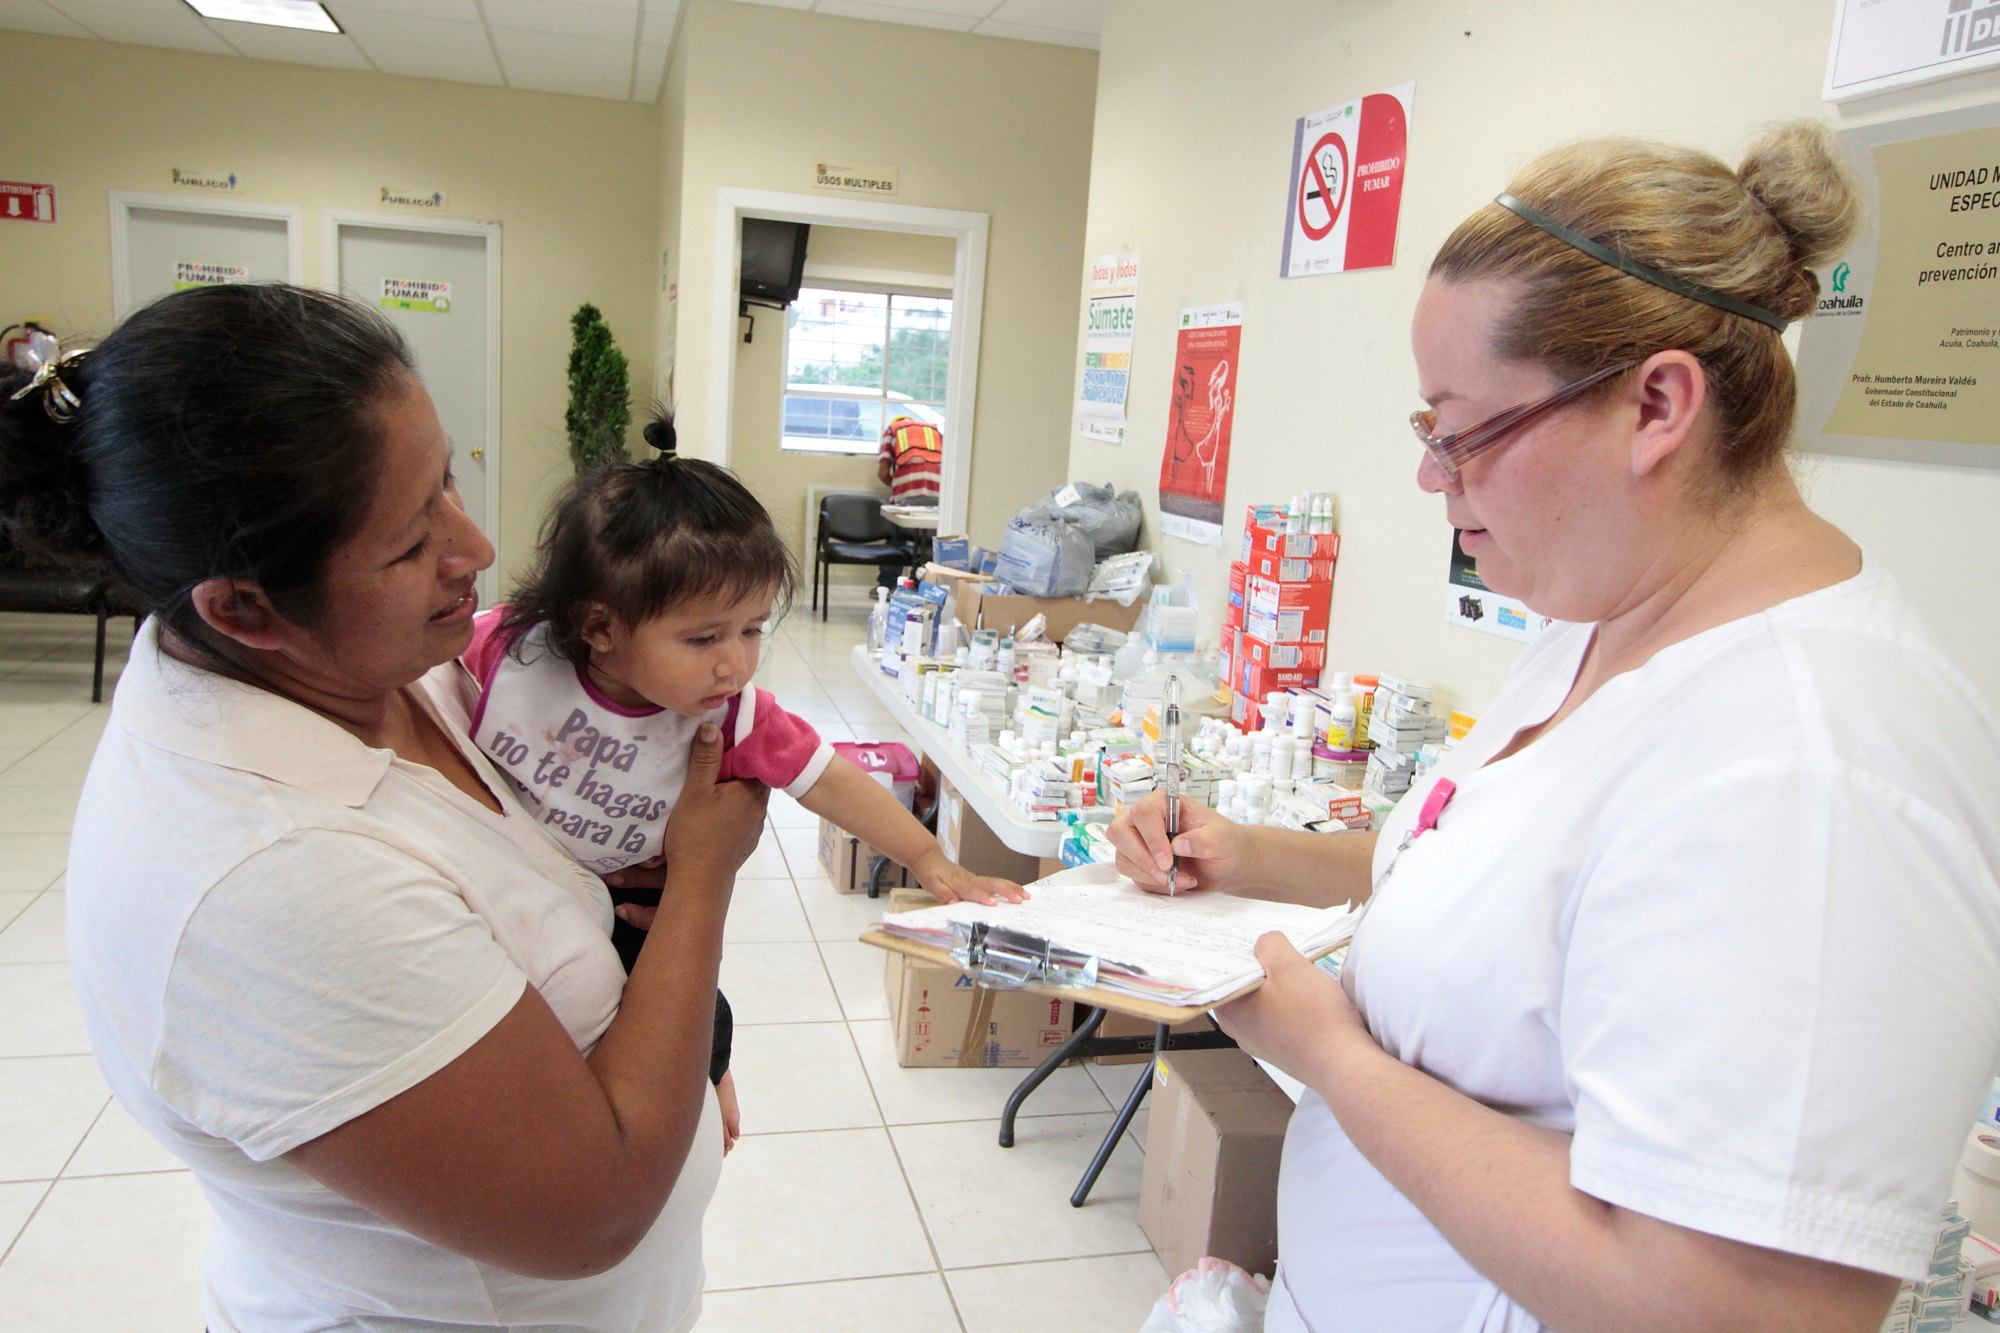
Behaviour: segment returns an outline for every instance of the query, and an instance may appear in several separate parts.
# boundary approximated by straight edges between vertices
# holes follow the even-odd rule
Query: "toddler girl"
[[[974,875],[946,859],[934,838],[885,786],[836,754],[809,725],[751,684],[762,636],[796,581],[788,554],[767,512],[730,472],[709,462],[677,458],[671,421],[662,418],[644,431],[661,456],[648,462],[609,464],[579,477],[551,511],[534,566],[510,603],[480,614],[464,662],[478,686],[470,708],[473,739],[518,789],[529,808],[578,861],[602,876],[660,856],[664,826],[684,782],[691,743],[704,722],[720,727],[725,748],[721,777],[760,780],[906,866],[939,901],[1020,899],[1023,890],[1008,881]],[[718,999],[718,1056],[711,1068],[734,1137],[733,1097],[726,1081],[726,1006]],[[629,969],[644,938],[621,915],[613,936]]]

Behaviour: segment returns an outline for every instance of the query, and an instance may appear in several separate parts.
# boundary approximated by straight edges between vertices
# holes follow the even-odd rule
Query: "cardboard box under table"
[[[1011,849],[979,814],[954,784],[940,776],[938,780],[936,835],[944,857],[976,874],[994,876],[1026,884],[1039,877],[1040,858]]]
[[[1003,1149],[1015,1145],[1015,1121],[1024,1102],[1056,1068],[1072,1059],[1139,1056],[1145,1063],[1069,1199],[1080,1208],[1144,1100],[1154,1078],[1154,1059],[1170,1051],[1234,1048],[1235,1043],[1199,1011],[1092,990],[1070,992],[1036,987],[998,992],[976,986],[943,950],[871,930],[860,938],[888,951],[885,978],[900,1062],[904,1065],[1004,1066],[1018,1062],[1006,1054],[1020,1051],[1021,1030],[996,1025],[1003,1005],[1031,1000],[1066,1007],[1071,1028],[1045,1050],[1030,1072],[1012,1092],[1002,1108],[998,1140]],[[891,913],[934,905],[935,900],[921,889],[897,889],[889,895]],[[1098,1035],[1113,1012],[1097,1006],[1110,1000],[1146,1012],[1117,1015],[1126,1030],[1118,1035]],[[949,1039],[984,1024],[986,1045],[975,1052],[962,1035],[954,1048]],[[970,1008],[970,995],[993,995],[985,1015]],[[1036,1032],[1036,1040],[1049,1041],[1052,1031]]]
[[[1139,1206],[1139,1222],[1167,1271],[1178,1275],[1210,1255],[1233,1262],[1253,1273],[1272,1274],[1277,1256],[1276,1194],[1283,1139],[1294,1104],[1247,1054],[1239,1050],[1175,1051],[1157,1060],[1157,1088],[1149,1124]]]
[[[892,952],[886,955],[885,981],[899,1065],[906,1067],[1032,1068],[1071,1036],[1074,1007],[1060,998],[1023,991],[1002,991],[981,987],[955,968],[930,965]],[[935,899],[920,889],[902,888],[889,894],[891,913],[935,905]]]

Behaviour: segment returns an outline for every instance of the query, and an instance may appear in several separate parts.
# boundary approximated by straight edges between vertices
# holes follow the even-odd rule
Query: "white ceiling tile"
[[[947,16],[958,18],[984,19],[992,15],[1001,0],[886,0],[875,7],[898,11],[918,17],[905,17],[888,21],[922,22],[922,16]],[[823,12],[830,12],[832,0],[821,0],[817,7]],[[875,0],[863,0],[872,4]]]
[[[669,59],[670,49],[664,45],[657,47],[641,46],[639,50],[637,73],[633,91],[633,100],[650,105],[658,101]]]
[[[495,44],[511,83],[516,61],[577,66],[603,72],[616,72],[628,78],[632,62],[632,47],[629,40],[621,42],[597,40],[559,33],[536,32],[496,27],[492,31]]]
[[[181,3],[139,6],[102,0],[54,0],[53,7],[105,40],[216,54],[238,54],[212,30],[191,10]]]
[[[599,41],[630,43],[638,26],[638,12],[629,5],[619,8],[602,5],[571,3],[556,3],[551,0],[482,0],[487,21],[493,28],[576,36]]]
[[[408,14],[343,7],[338,17],[356,46],[384,73],[495,85],[503,81],[485,29],[481,24],[444,21]]]
[[[819,0],[818,11],[827,15],[969,32],[979,20],[975,18],[913,10],[855,0]]]
[[[82,38],[88,38],[93,35],[90,31],[54,10],[40,0],[0,0],[0,29]]]
[[[321,0],[343,28],[347,27],[346,16],[352,11],[365,11],[444,21],[481,23],[480,10],[475,0]]]
[[[679,16],[679,0],[672,0],[668,5],[643,11],[638,41],[643,45],[671,46]]]
[[[509,85],[517,89],[569,94],[628,101],[630,69],[613,73],[561,62],[508,58],[506,66]]]
[[[993,21],[1096,35],[1102,33],[1102,0],[1004,0],[989,16]]]
[[[812,8],[815,0],[739,0],[740,3],[756,4],[765,6],[798,10],[807,10]]]
[[[682,0],[643,0],[642,8],[652,12],[664,12],[673,13],[678,11],[682,6]]]
[[[978,25],[973,31],[980,35],[1096,49],[1100,40],[1098,34],[1076,32],[989,20]]]
[[[355,43],[343,34],[330,34],[242,22],[210,20],[209,24],[215,32],[244,55],[257,59],[368,71],[372,67]]]

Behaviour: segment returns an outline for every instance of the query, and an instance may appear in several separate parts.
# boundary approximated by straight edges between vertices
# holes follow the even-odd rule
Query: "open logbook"
[[[1255,989],[1265,975],[1253,952],[1256,940],[1266,932],[1280,931],[1308,958],[1322,957],[1350,939],[1359,916],[1347,906],[1319,909],[1204,892],[1168,897],[1146,892],[1105,864],[1068,870],[1030,885],[1030,900],[1017,904],[956,903],[886,916],[862,940],[962,969],[984,985],[1021,986],[1070,994],[1080,1001],[1173,1022]]]

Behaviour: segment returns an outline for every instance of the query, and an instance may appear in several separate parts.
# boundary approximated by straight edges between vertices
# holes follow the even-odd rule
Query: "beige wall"
[[[1242,301],[1245,319],[1223,552],[1161,539],[1169,571],[1195,571],[1212,633],[1243,505],[1317,488],[1337,492],[1344,543],[1332,625],[1337,667],[1398,672],[1436,683],[1475,710],[1487,704],[1516,646],[1442,621],[1447,535],[1440,500],[1415,488],[1416,449],[1404,421],[1418,403],[1406,331],[1427,260],[1454,224],[1501,189],[1516,168],[1541,150],[1579,136],[1625,132],[1695,144],[1734,160],[1762,121],[1817,116],[1842,126],[2000,98],[2000,70],[1834,108],[1818,100],[1833,7],[1824,0],[1682,0],[1669,19],[1630,5],[1437,4],[1416,0],[1336,5],[1300,0],[1232,6],[1226,24],[1204,0],[1106,0],[1086,253],[1143,252],[1127,444],[1071,441],[1071,474],[1136,487],[1148,496],[1148,534],[1153,534],[1175,318],[1181,306]],[[1813,457],[1801,469],[1809,497],[1920,598],[1936,628],[1990,698],[2000,702],[2000,619],[1983,611],[1988,572],[2000,559],[2000,472]],[[1276,278],[1294,119],[1412,79],[1416,84],[1398,261],[1394,269],[1286,280]],[[1081,320],[1069,378],[1079,377]]]
[[[772,515],[805,576],[811,576],[810,552],[804,548],[806,487],[822,483],[860,492],[886,492],[877,482],[875,457],[785,450],[780,447],[786,316],[777,310],[752,307],[756,322],[753,342],[735,344],[734,441],[730,464]],[[950,239],[850,228],[813,226],[808,234],[807,283],[815,272],[896,274],[913,285],[950,289],[954,246]],[[835,581],[874,582],[874,569],[843,565],[832,570]]]
[[[102,334],[112,322],[107,190],[168,192],[171,166],[229,169],[244,181],[236,199],[302,206],[306,282],[327,282],[320,209],[374,209],[382,184],[435,185],[447,190],[451,216],[502,223],[503,285],[500,526],[503,574],[526,559],[547,498],[569,471],[563,425],[570,314],[584,300],[598,304],[632,362],[635,398],[653,382],[657,218],[661,203],[656,109],[632,104],[8,32],[0,32],[0,83],[23,116],[9,136],[5,176],[57,184],[60,225],[0,224],[0,323],[39,315],[66,333]]]
[[[991,216],[971,482],[970,530],[996,540],[1007,516],[1064,477],[1072,368],[1067,333],[1076,323],[1096,57],[1090,51],[804,13],[724,0],[689,0],[675,57],[686,81],[675,379],[676,403],[690,448],[707,437],[708,396],[716,192],[722,186],[809,194],[814,163],[831,159],[894,164],[901,170],[899,204],[982,212]]]

